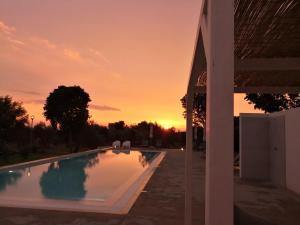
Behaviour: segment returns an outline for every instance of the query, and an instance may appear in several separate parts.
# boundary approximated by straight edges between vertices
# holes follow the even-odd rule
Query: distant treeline
[[[185,146],[185,132],[177,131],[175,128],[165,129],[157,123],[151,123],[144,121],[134,125],[126,125],[124,121],[117,122],[108,124],[108,126],[102,126],[90,120],[84,121],[78,125],[78,121],[84,113],[88,112],[85,105],[82,110],[82,114],[78,114],[78,107],[72,106],[76,111],[67,109],[60,113],[64,116],[65,112],[72,111],[69,115],[59,120],[57,116],[59,109],[52,107],[50,112],[50,103],[48,111],[44,110],[49,114],[52,113],[54,119],[50,121],[49,125],[45,123],[41,122],[35,125],[32,124],[34,118],[30,118],[22,104],[18,102],[13,101],[11,97],[7,96],[0,97],[0,156],[2,159],[10,155],[35,156],[39,153],[44,155],[52,152],[56,154],[80,151],[86,149],[91,149],[100,146],[111,146],[112,142],[116,140],[124,141],[129,139],[134,147],[147,147],[151,146],[159,148],[180,148]],[[53,104],[57,107],[59,103],[57,99]],[[84,116],[84,120],[89,117]],[[77,119],[70,120],[73,117]],[[152,131],[150,136],[150,128]]]
[[[175,128],[165,129],[155,123],[151,125],[148,122],[144,121],[135,125],[127,125],[122,121],[111,123],[107,126],[102,126],[92,121],[89,121],[86,126],[77,133],[74,142],[77,147],[77,151],[81,148],[95,148],[99,146],[111,146],[111,143],[115,140],[125,141],[126,140],[131,140],[132,146],[141,147],[151,146],[160,148],[182,148],[185,144],[185,132],[176,131]],[[47,151],[58,146],[64,146],[68,147],[68,137],[62,132],[60,130],[56,130],[42,122],[40,122],[31,128],[29,124],[25,124],[10,129],[6,136],[5,140],[1,140],[2,144],[2,153],[19,153],[24,154]],[[153,126],[153,138],[149,138],[150,126]]]

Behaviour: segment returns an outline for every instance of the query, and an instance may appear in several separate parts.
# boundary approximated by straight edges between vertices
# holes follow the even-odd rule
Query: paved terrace
[[[184,152],[177,150],[168,150],[168,154],[154,174],[145,189],[146,191],[141,194],[128,215],[115,215],[91,213],[79,213],[24,209],[0,208],[0,225],[183,225],[184,209]],[[300,225],[300,196],[275,188],[267,183],[257,183],[236,179],[235,193],[236,203],[236,225]],[[194,185],[193,214],[193,224],[198,225],[204,225],[204,191],[203,187],[204,181],[204,161],[196,151],[193,157],[194,162],[193,175]]]

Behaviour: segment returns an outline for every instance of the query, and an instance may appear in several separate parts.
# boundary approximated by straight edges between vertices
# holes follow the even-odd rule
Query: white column
[[[194,92],[190,89],[187,94],[186,101],[186,106],[187,104],[186,111],[186,142],[185,163],[185,225],[191,225],[192,223],[192,168],[193,136],[193,116],[192,114],[193,110]]]
[[[205,71],[206,67],[205,62],[205,55],[202,36],[200,27],[203,14],[204,2],[203,0],[201,3],[199,19],[199,23],[194,52],[194,56],[192,64],[191,72],[187,89],[187,95],[186,102],[187,106],[186,135],[186,141],[185,164],[185,221],[185,225],[192,225],[192,162],[193,148],[192,150],[193,144],[193,132],[192,134],[193,128],[192,126],[193,122],[193,114],[192,116],[193,109],[193,105],[195,89],[196,82],[197,84],[198,77],[201,73]]]
[[[208,60],[207,67],[208,71],[207,84],[207,146],[206,169],[206,178],[205,225],[233,225],[233,131],[233,99],[234,87],[233,83],[234,73],[234,0],[208,0],[208,49],[207,54]]]
[[[198,33],[201,34],[197,38],[197,42],[194,55],[194,60],[193,64],[190,78],[187,91],[187,97],[186,102],[187,106],[186,135],[186,142],[185,163],[185,225],[191,225],[192,219],[192,172],[193,138],[193,104],[194,100],[195,86],[197,82],[198,76],[206,70],[205,56],[203,42],[200,29]]]

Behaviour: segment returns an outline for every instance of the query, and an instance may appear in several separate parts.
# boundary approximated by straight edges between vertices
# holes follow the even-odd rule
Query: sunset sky
[[[89,93],[92,100],[90,107],[92,120],[102,124],[123,120],[129,124],[137,123],[143,120],[156,121],[166,127],[174,126],[183,130],[185,123],[182,114],[180,99],[185,93],[189,74],[196,34],[200,0],[129,0],[125,1],[117,0],[16,0],[0,0],[0,95],[11,95],[15,100],[22,101],[30,115],[35,115],[35,122],[43,121],[42,110],[44,102],[49,92],[59,85],[79,85]],[[243,100],[243,96],[239,94],[236,98],[235,114],[252,111],[253,107]]]

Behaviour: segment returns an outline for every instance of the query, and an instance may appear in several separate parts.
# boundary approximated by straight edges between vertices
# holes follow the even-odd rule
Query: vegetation
[[[253,104],[255,109],[260,109],[266,113],[270,113],[278,111],[287,110],[293,108],[300,107],[300,94],[264,94],[256,93],[254,94],[247,94],[245,98],[249,103],[249,104]],[[199,126],[204,127],[206,120],[206,94],[197,93],[194,97],[193,108],[193,122],[195,126]],[[186,95],[181,100],[182,105],[184,109],[183,115],[186,119]]]
[[[23,146],[24,149],[24,143],[29,134],[28,130],[26,126],[28,121],[28,117],[26,111],[21,103],[13,101],[11,97],[7,96],[3,96],[5,97],[0,97],[0,153],[5,155],[7,149],[10,142],[14,142],[19,147]]]
[[[205,127],[206,119],[206,94],[204,94],[198,93],[194,95],[193,110],[193,124],[196,126]],[[183,113],[185,119],[186,117],[186,95],[181,99],[182,107],[184,108],[184,112]]]
[[[247,94],[245,98],[250,104],[254,104],[254,109],[259,109],[265,112],[266,113],[270,113],[278,111],[287,110],[293,108],[299,107],[300,105],[300,98],[299,94],[261,94],[257,93],[259,94]]]
[[[245,98],[249,103],[249,104],[253,104],[255,109],[260,109],[266,113],[270,113],[278,111],[287,110],[293,108],[300,107],[300,94],[261,94],[257,93],[255,94],[247,94]],[[199,127],[204,127],[206,122],[206,94],[201,94],[199,93],[194,95],[193,110],[193,122],[194,126]],[[239,117],[234,117],[234,148],[237,153],[239,150]],[[184,109],[184,113],[183,114],[186,119],[186,95],[181,100],[182,105]]]
[[[73,138],[78,139],[78,135],[83,129],[87,125],[87,121],[89,117],[88,104],[91,101],[89,96],[81,87],[77,86],[72,86],[68,87],[64,86],[60,86],[49,94],[48,98],[46,99],[46,103],[44,107],[44,115],[46,119],[50,121],[52,127],[56,130],[60,130],[61,134],[68,138],[69,147],[73,147]],[[78,149],[78,141],[77,143],[76,150]]]

